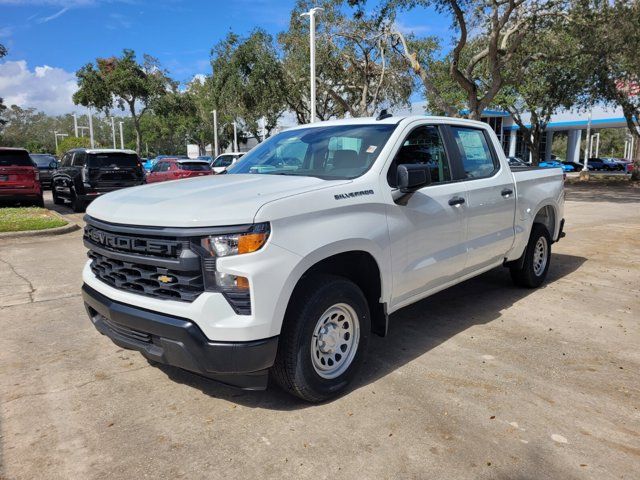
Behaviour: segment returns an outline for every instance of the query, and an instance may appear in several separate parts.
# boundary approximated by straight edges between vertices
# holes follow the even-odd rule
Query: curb
[[[53,210],[49,210],[51,213],[67,222],[69,224],[62,226],[48,229],[11,232],[6,232],[0,233],[0,239],[15,238],[22,238],[46,236],[54,236],[69,233],[80,229],[81,227],[76,223],[71,221]]]

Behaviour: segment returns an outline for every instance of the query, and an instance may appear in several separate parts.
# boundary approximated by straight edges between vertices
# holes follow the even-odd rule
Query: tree
[[[70,136],[64,138],[58,142],[58,147],[56,153],[57,156],[60,157],[66,152],[74,148],[90,148],[90,139],[86,137],[78,137]]]
[[[344,1],[326,0],[319,2],[299,0],[291,14],[289,31],[280,34],[279,41],[283,49],[289,107],[294,111],[300,123],[308,123],[309,119],[309,30],[308,20],[301,17],[301,13],[316,5],[324,9],[316,24],[317,47],[316,51],[317,115],[322,120],[337,116],[349,115],[353,117],[370,116],[384,107],[407,104],[413,89],[413,79],[404,62],[392,53],[388,37],[376,17],[361,15],[357,16],[344,14]]]
[[[504,71],[516,69],[518,54],[526,36],[544,27],[546,19],[558,14],[561,6],[560,0],[385,0],[382,12],[393,17],[398,9],[409,9],[419,7],[435,6],[438,11],[450,14],[452,18],[452,27],[455,32],[454,46],[447,56],[448,72],[450,78],[465,92],[467,117],[479,120],[484,110],[491,105],[506,82]],[[430,75],[429,66],[420,61],[420,53],[391,22],[388,33],[397,40],[397,50],[422,82],[426,91],[440,100],[437,107],[452,116],[459,116],[460,112],[455,107],[442,99],[443,91]],[[363,4],[367,0],[349,0],[351,4]]]
[[[4,125],[5,125],[6,121],[3,117],[3,113],[6,109],[6,106],[4,105],[2,97],[0,97],[0,132],[1,132]],[[6,56],[7,52],[6,48],[4,45],[0,44],[0,59]]]
[[[284,73],[273,44],[273,38],[262,29],[256,29],[244,38],[231,33],[211,50],[213,74],[211,80],[212,106],[225,116],[228,124],[234,121],[239,121],[247,131],[258,138],[263,129],[265,136],[269,136],[277,125],[277,121],[286,108],[285,95],[282,80]]]
[[[542,137],[553,114],[562,108],[568,109],[577,104],[581,96],[585,93],[589,72],[570,34],[564,17],[559,17],[553,28],[527,39],[524,46],[514,57],[517,67],[504,73],[508,83],[496,97],[496,105],[509,112],[522,133],[523,140],[531,154],[532,162],[537,166],[541,156],[540,147]]]
[[[572,31],[582,47],[580,53],[590,60],[593,72],[591,98],[592,103],[601,101],[621,107],[630,133],[634,138],[635,150],[631,156],[634,161],[632,180],[640,180],[640,57],[637,52],[640,41],[640,2],[633,0],[615,0],[611,2],[603,0],[577,0],[575,9],[576,13]]]
[[[174,85],[156,59],[145,54],[143,64],[137,63],[134,51],[125,49],[121,57],[98,58],[95,64],[89,63],[76,72],[79,89],[73,96],[74,103],[88,107],[92,107],[107,113],[116,106],[122,110],[128,109],[132,119],[136,135],[136,151],[140,153],[142,140],[140,124],[140,120],[147,111],[151,102],[166,94],[168,89]]]

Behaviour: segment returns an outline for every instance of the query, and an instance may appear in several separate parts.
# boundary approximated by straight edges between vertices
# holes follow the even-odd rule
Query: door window
[[[434,126],[420,126],[413,130],[406,138],[396,155],[390,166],[387,177],[389,185],[393,187],[397,187],[397,166],[403,164],[420,164],[429,165],[432,183],[434,184],[447,182],[451,180],[451,175],[450,168],[443,142],[438,127]]]
[[[70,166],[72,154],[70,153],[66,153],[63,157],[61,161],[61,165],[62,167],[66,167]]]
[[[471,128],[452,127],[451,130],[459,150],[465,174],[465,178],[472,179],[488,177],[494,174],[500,168],[497,160],[493,155],[489,147],[486,136],[483,130]]]
[[[85,165],[86,157],[85,153],[83,152],[76,152],[73,159],[73,165],[82,167]]]

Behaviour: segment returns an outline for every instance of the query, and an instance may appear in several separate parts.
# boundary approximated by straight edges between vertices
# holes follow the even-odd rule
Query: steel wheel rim
[[[317,374],[324,379],[333,379],[343,374],[350,366],[357,352],[360,335],[359,319],[354,309],[347,304],[341,303],[330,307],[320,316],[314,328],[310,348],[312,364]]]
[[[538,240],[534,248],[533,263],[533,268],[535,276],[541,276],[545,269],[547,264],[548,258],[548,243],[546,238],[542,236]]]

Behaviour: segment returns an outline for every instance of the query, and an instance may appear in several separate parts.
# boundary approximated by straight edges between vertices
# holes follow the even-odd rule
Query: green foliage
[[[89,63],[76,72],[79,87],[72,100],[77,104],[98,109],[106,113],[116,106],[124,111],[128,109],[131,116],[136,134],[136,149],[139,153],[142,140],[139,122],[149,106],[149,104],[165,94],[169,88],[175,87],[175,83],[171,81],[154,58],[145,54],[143,64],[137,63],[134,50],[125,49],[121,57],[98,58],[95,63]]]
[[[69,150],[76,148],[90,148],[90,139],[86,137],[80,137],[68,136],[70,137],[65,137],[58,142],[58,148],[56,153],[59,157]]]
[[[345,11],[344,2],[335,0],[314,1],[299,0],[291,13],[289,29],[279,35],[279,42],[283,52],[284,82],[286,86],[288,107],[296,113],[299,123],[309,122],[309,85],[310,81],[309,62],[309,19],[300,15],[312,7],[321,7],[325,10],[316,18],[316,53],[317,115],[322,120],[347,115],[356,116],[369,116],[386,107],[407,105],[413,89],[413,79],[404,62],[393,53],[393,46],[384,26],[377,17]]]
[[[256,29],[247,37],[242,37],[230,32],[226,38],[212,48],[212,59],[213,75],[211,83],[211,105],[227,118],[221,118],[227,124],[238,120],[249,133],[259,137],[263,126],[268,136],[275,127],[278,119],[286,107],[285,98],[286,92],[282,81],[284,73],[273,44],[273,38],[262,29]]]

